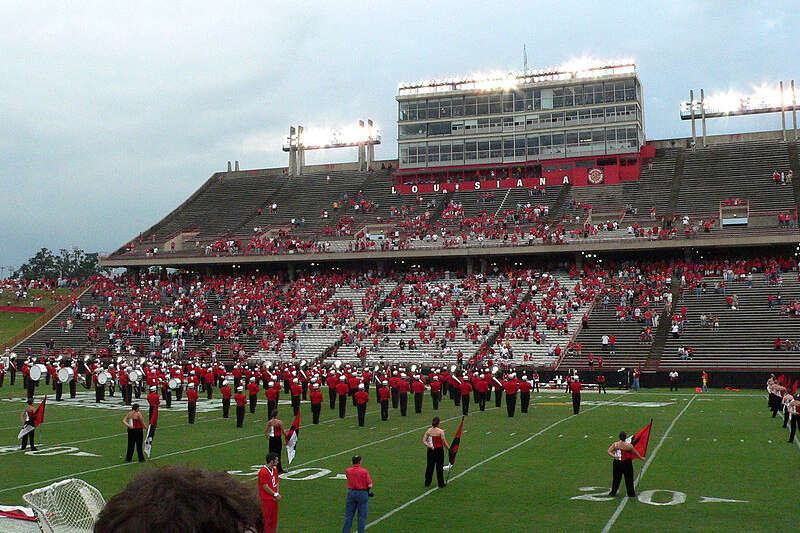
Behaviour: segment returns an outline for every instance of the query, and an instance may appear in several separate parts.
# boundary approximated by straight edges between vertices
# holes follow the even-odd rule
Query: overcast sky
[[[796,40],[800,19],[797,2],[607,2],[444,2],[187,2],[174,6],[164,2],[0,2],[0,184],[4,198],[0,220],[0,266],[18,266],[39,249],[77,246],[90,251],[111,251],[167,214],[229,160],[240,160],[243,169],[287,165],[280,141],[290,124],[334,126],[372,117],[383,132],[383,145],[376,148],[376,158],[396,158],[396,83],[472,72],[521,69],[523,42],[527,45],[530,68],[556,65],[581,55],[599,58],[635,57],[644,88],[647,138],[688,136],[689,124],[678,119],[678,106],[692,88],[713,92],[800,77]],[[717,119],[709,122],[709,133],[780,128],[779,115],[732,120]],[[329,161],[355,159],[354,150],[323,154]],[[307,162],[320,161],[315,153]]]

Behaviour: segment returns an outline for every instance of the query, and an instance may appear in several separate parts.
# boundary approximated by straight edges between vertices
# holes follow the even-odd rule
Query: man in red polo
[[[501,384],[506,394],[506,399],[507,413],[509,417],[514,417],[515,413],[518,386],[515,374],[512,373],[508,379]]]
[[[461,400],[462,412],[463,416],[467,416],[469,411],[470,397],[473,388],[471,383],[466,377],[462,377],[461,382],[458,386],[459,388]]]
[[[242,428],[245,415],[245,407],[247,403],[247,399],[243,392],[243,387],[239,386],[236,390],[236,395],[235,393],[234,398],[236,405],[236,409],[237,427]]]
[[[569,384],[569,389],[572,394],[573,411],[575,415],[579,414],[580,409],[581,397],[581,390],[582,386],[579,379],[577,375],[575,375]]]
[[[255,377],[251,377],[247,386],[247,388],[249,395],[249,407],[251,413],[255,413],[257,405],[258,392],[261,390],[256,381]]]
[[[222,380],[220,390],[222,396],[223,418],[228,418],[229,416],[230,407],[232,395],[232,391],[230,386],[228,384],[227,380]]]
[[[431,395],[433,404],[433,409],[438,410],[439,403],[441,399],[442,391],[442,384],[439,380],[439,377],[434,373],[431,379],[430,387],[431,391]]]
[[[369,400],[369,395],[366,391],[363,383],[359,383],[358,388],[354,396],[356,404],[358,419],[358,423],[359,427],[363,427],[365,423],[365,415],[367,403]]]
[[[480,378],[474,381],[474,387],[477,394],[477,399],[480,411],[484,411],[485,409],[487,399],[489,395],[489,385],[486,379]]]
[[[339,418],[345,418],[346,410],[346,404],[347,396],[349,392],[349,387],[346,381],[346,377],[343,375],[339,377],[339,382],[336,386],[336,391],[338,398]]]
[[[411,385],[412,391],[414,395],[414,403],[415,413],[422,413],[423,396],[426,389],[427,388],[421,376],[417,375]]]
[[[320,384],[314,381],[310,395],[310,399],[312,415],[313,419],[313,424],[319,424],[320,415],[321,409],[321,404],[323,400],[323,396],[320,390]]]
[[[520,390],[521,410],[522,413],[527,413],[530,402],[532,388],[533,388],[531,383],[526,375],[523,375],[521,383],[519,385]]]
[[[388,386],[388,381],[383,380],[378,388],[378,392],[381,412],[381,420],[384,421],[388,420],[390,394],[390,390]]]
[[[372,487],[372,481],[368,471],[361,466],[361,458],[358,454],[352,457],[352,466],[346,470],[347,484],[348,489],[346,502],[345,515],[345,520],[342,532],[351,532],[353,519],[356,514],[358,515],[358,533],[364,533],[367,521],[368,507],[368,502]]]
[[[399,397],[399,404],[401,412],[401,416],[407,416],[408,394],[411,388],[407,378],[406,374],[402,373],[399,380],[397,382],[397,389]]]
[[[195,418],[198,395],[194,383],[190,383],[186,392],[188,411],[188,420],[190,424],[194,424]]]
[[[277,466],[279,458],[276,453],[270,452],[266,457],[266,462],[259,472],[258,477],[258,491],[261,502],[262,513],[264,520],[264,526],[263,533],[274,533],[277,528],[277,523],[278,503],[281,499],[278,489],[278,473]]]

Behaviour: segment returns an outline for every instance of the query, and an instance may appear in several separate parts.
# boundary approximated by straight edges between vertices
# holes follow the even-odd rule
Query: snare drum
[[[98,374],[97,379],[97,383],[100,385],[105,385],[109,381],[110,375],[108,372],[102,372]]]
[[[180,380],[176,378],[170,378],[168,381],[168,385],[169,389],[173,390],[178,389],[181,385],[181,380]]]
[[[30,378],[34,381],[39,381],[42,377],[46,375],[47,369],[45,365],[41,364],[36,364],[30,367]]]
[[[139,371],[137,370],[132,370],[128,373],[128,377],[131,383],[136,383],[141,379],[141,375]]]
[[[63,367],[58,370],[57,375],[58,379],[60,383],[66,383],[72,381],[74,378],[74,370],[69,367]]]

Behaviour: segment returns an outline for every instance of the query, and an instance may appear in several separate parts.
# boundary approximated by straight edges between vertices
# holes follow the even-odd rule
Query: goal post
[[[23,495],[23,500],[32,507],[43,533],[91,533],[95,522],[106,502],[99,490],[80,479],[67,479],[27,493]]]

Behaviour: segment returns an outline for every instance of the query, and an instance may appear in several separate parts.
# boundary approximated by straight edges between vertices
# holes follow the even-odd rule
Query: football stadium
[[[194,178],[195,188],[165,215],[151,208],[135,235],[114,234],[115,249],[97,255],[95,269],[82,274],[25,274],[34,261],[0,279],[0,474],[0,532],[144,532],[491,531],[772,531],[800,519],[794,470],[800,458],[800,399],[796,399],[800,370],[800,149],[793,71],[739,93],[686,85],[681,94],[648,85],[642,72],[662,68],[633,58],[602,59],[562,50],[549,65],[528,65],[527,48],[521,69],[390,82],[396,91],[380,95],[382,106],[325,129],[296,121],[270,125],[284,133],[269,146],[285,163],[265,169],[233,159]],[[683,136],[650,136],[647,123],[668,122]],[[388,71],[375,70],[358,81],[380,87]],[[698,79],[689,65],[672,78]],[[129,184],[130,196],[147,195],[142,184]],[[396,123],[377,123],[388,108]],[[344,90],[326,98],[344,101],[351,96]]]

